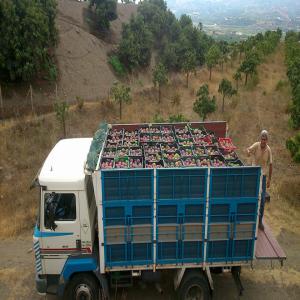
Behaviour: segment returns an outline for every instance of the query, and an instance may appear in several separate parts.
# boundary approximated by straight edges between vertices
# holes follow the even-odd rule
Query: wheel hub
[[[92,295],[91,291],[88,286],[84,284],[80,284],[77,288],[75,294],[76,300],[92,300]]]
[[[201,287],[198,285],[192,285],[187,292],[185,299],[186,300],[204,300],[203,296],[203,292]]]

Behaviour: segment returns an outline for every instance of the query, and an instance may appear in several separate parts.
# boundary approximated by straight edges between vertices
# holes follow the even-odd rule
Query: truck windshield
[[[76,219],[76,199],[75,194],[71,193],[46,193],[44,196],[44,205],[45,209],[44,214],[44,223],[45,227],[53,230],[58,226],[53,221],[72,221]]]

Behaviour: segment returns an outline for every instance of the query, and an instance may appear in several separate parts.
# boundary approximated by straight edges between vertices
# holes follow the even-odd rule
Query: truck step
[[[111,274],[110,279],[110,284],[111,288],[125,287],[129,287],[132,286],[133,283],[132,276],[131,272],[115,272]]]

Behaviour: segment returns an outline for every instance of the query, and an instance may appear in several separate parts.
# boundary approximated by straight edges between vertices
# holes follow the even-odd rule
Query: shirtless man
[[[262,130],[260,137],[260,141],[255,143],[247,149],[247,156],[253,155],[252,165],[261,166],[263,178],[262,179],[262,186],[261,203],[260,207],[259,226],[260,229],[264,230],[264,228],[262,220],[264,212],[265,201],[266,189],[270,187],[271,180],[272,174],[272,153],[270,148],[267,143],[268,141],[268,133],[266,130]]]

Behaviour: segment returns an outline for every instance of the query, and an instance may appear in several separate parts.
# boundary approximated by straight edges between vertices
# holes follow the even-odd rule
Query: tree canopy
[[[207,84],[205,84],[201,86],[197,92],[197,98],[195,102],[194,101],[193,110],[201,117],[204,122],[208,114],[214,112],[216,109],[216,100],[215,96],[210,97],[209,94],[209,89]]]
[[[55,26],[56,4],[56,0],[25,0],[21,1],[15,0],[1,0],[0,6],[0,78],[13,81],[18,80],[29,80],[42,71],[46,71],[51,75],[56,75],[56,69],[49,52],[49,48],[55,45],[57,33]]]
[[[155,86],[158,86],[158,100],[160,103],[161,97],[161,86],[166,84],[168,82],[167,71],[165,67],[162,63],[158,63],[153,71],[153,82]]]
[[[213,44],[206,54],[205,59],[208,69],[209,67],[210,75],[209,80],[211,80],[211,73],[212,69],[218,62],[221,56],[221,52],[219,47],[217,44]]]
[[[223,95],[222,100],[222,112],[224,112],[224,103],[225,97],[232,97],[235,93],[236,95],[236,91],[232,86],[232,85],[230,81],[226,79],[222,79],[222,80],[219,85],[218,92]]]
[[[97,26],[101,31],[105,31],[109,29],[110,27],[110,22],[116,19],[117,19],[117,0],[90,0],[90,7],[95,9],[95,13],[97,18]]]

